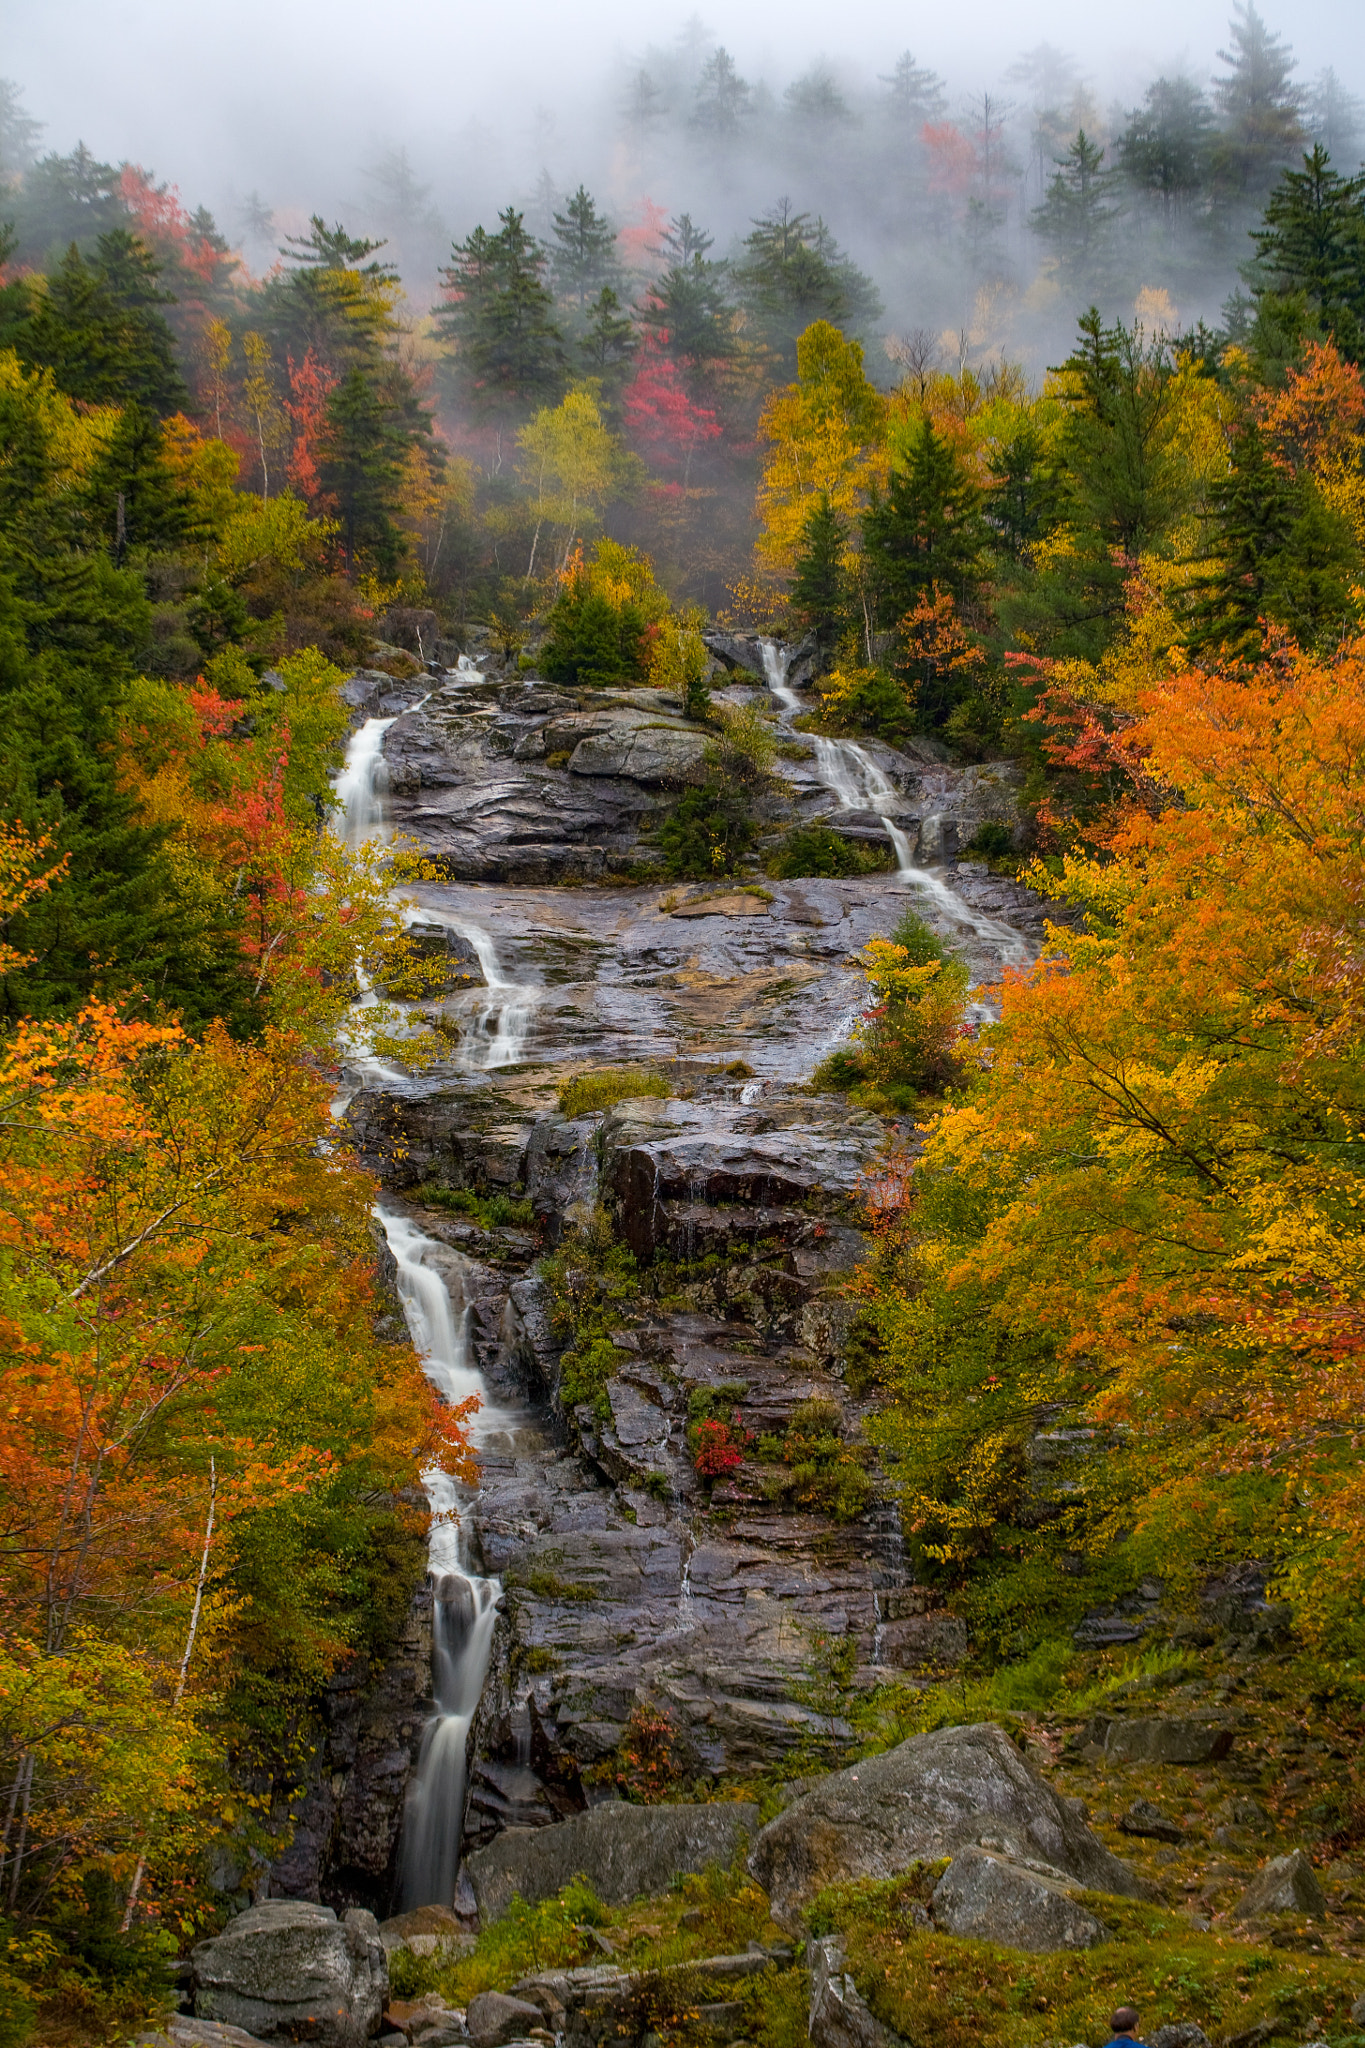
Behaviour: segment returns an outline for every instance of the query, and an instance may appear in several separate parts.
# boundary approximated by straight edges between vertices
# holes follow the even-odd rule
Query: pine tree
[[[843,560],[848,540],[848,526],[832,508],[828,493],[822,493],[813,506],[803,526],[800,550],[796,557],[790,596],[791,610],[815,635],[821,653],[828,653],[837,643],[845,627],[848,610],[848,579]]]
[[[118,192],[119,172],[114,166],[97,160],[82,142],[68,157],[50,153],[26,170],[21,187],[6,199],[6,211],[14,220],[22,255],[36,263],[53,257],[73,243],[88,253],[99,235],[127,225],[127,210]]]
[[[734,272],[742,301],[768,345],[778,352],[789,371],[795,369],[797,337],[815,321],[825,320],[852,334],[868,328],[882,312],[882,303],[871,281],[843,255],[823,222],[792,210],[790,200],[782,198],[772,213],[755,221],[744,245],[746,255]]]
[[[1234,17],[1230,23],[1231,50],[1219,51],[1220,60],[1230,67],[1227,75],[1215,81],[1214,97],[1223,122],[1216,152],[1216,166],[1223,185],[1233,197],[1258,202],[1269,189],[1278,170],[1292,160],[1301,143],[1303,96],[1291,80],[1296,64],[1289,46],[1270,32],[1252,0],[1234,0]]]
[[[441,272],[453,298],[437,311],[441,331],[454,346],[454,370],[463,396],[486,415],[522,414],[559,400],[565,386],[566,360],[563,338],[553,319],[553,300],[543,281],[547,253],[525,228],[522,214],[510,207],[499,215],[500,229],[491,236],[480,225],[465,241],[452,246],[452,263]]]
[[[560,298],[572,301],[580,316],[585,312],[590,298],[619,281],[620,267],[616,257],[616,231],[608,220],[598,213],[593,199],[581,184],[576,192],[567,202],[565,211],[553,215],[554,248],[551,259],[554,282]]]
[[[1055,530],[1066,517],[1066,483],[1038,428],[1027,420],[1012,437],[995,448],[988,462],[992,485],[984,503],[984,517],[1010,555],[1022,558],[1033,544]]]
[[[938,583],[962,604],[977,592],[983,573],[983,553],[988,537],[981,509],[981,492],[952,441],[936,432],[930,419],[922,418],[911,442],[906,466],[894,472],[886,495],[872,504],[863,520],[864,547],[876,595],[879,620],[890,624],[912,608],[918,596]]]
[[[1308,119],[1310,135],[1339,163],[1359,161],[1361,140],[1365,133],[1365,102],[1342,85],[1333,67],[1328,66],[1318,75],[1308,96]]]
[[[578,354],[588,374],[601,383],[605,400],[611,401],[618,397],[622,383],[637,350],[638,340],[633,323],[623,310],[616,291],[605,284],[591,306],[578,345]]]
[[[885,104],[888,112],[899,127],[917,132],[924,123],[943,119],[947,104],[942,81],[938,74],[918,64],[910,52],[905,50],[898,58],[891,74],[880,74],[878,82],[887,87]]]
[[[1216,130],[1212,109],[1200,88],[1185,78],[1159,78],[1147,91],[1142,108],[1134,109],[1118,144],[1118,159],[1125,177],[1132,186],[1158,203],[1168,224],[1188,211],[1208,188]]]
[[[9,79],[0,79],[0,181],[7,182],[25,171],[32,163],[36,155],[36,144],[45,124],[33,118],[24,110],[22,89],[17,82]]]
[[[341,523],[345,552],[353,575],[360,562],[371,564],[382,573],[391,576],[402,561],[404,541],[394,520],[409,442],[409,435],[361,371],[354,368],[329,396],[326,427],[320,449],[319,478],[322,490],[333,500]]]
[[[377,259],[386,242],[351,236],[339,221],[328,227],[322,217],[314,215],[307,235],[287,236],[279,250],[289,267],[271,278],[264,290],[264,321],[277,361],[303,361],[311,349],[316,360],[338,378],[354,366],[374,377],[399,333],[394,309],[399,290],[398,274],[393,265]]]
[[[1272,457],[1259,430],[1248,426],[1236,437],[1231,472],[1213,496],[1215,568],[1195,586],[1190,637],[1195,648],[1223,647],[1248,659],[1260,653],[1263,620],[1283,626],[1304,646],[1333,645],[1352,607],[1352,584],[1359,575],[1359,559],[1348,520],[1325,503],[1309,477],[1295,477]]]
[[[1031,225],[1052,251],[1065,275],[1094,285],[1108,272],[1112,258],[1114,228],[1123,210],[1115,198],[1117,175],[1104,169],[1105,151],[1088,138],[1083,128],[1078,131],[1063,158],[1055,159],[1057,166],[1043,203],[1031,216]]]
[[[1074,517],[1102,553],[1116,547],[1129,555],[1161,538],[1183,505],[1187,478],[1174,439],[1171,354],[1162,340],[1147,341],[1139,327],[1106,326],[1093,306],[1080,322],[1078,344],[1061,368],[1067,412],[1063,451],[1071,479]]]
[[[1265,208],[1262,227],[1253,233],[1257,259],[1248,274],[1258,301],[1302,295],[1324,331],[1333,335],[1342,354],[1359,361],[1365,341],[1365,174],[1345,179],[1332,170],[1327,150],[1318,144],[1303,160],[1303,169],[1283,172]]]
[[[723,47],[718,47],[705,62],[698,85],[692,121],[694,125],[722,138],[730,138],[737,134],[751,110],[752,94],[748,84],[737,72],[733,59]]]
[[[159,308],[173,301],[156,283],[162,267],[147,248],[122,228],[98,237],[93,263],[72,244],[45,290],[33,293],[30,316],[15,336],[15,348],[25,362],[51,369],[59,386],[73,398],[92,403],[135,403],[163,416],[181,408],[188,396],[176,365],[174,336]]]
[[[641,323],[679,364],[686,366],[693,388],[704,388],[735,351],[733,309],[726,290],[728,265],[707,260],[704,253],[711,241],[684,216],[676,226],[679,244],[691,246],[690,258],[679,258],[654,282],[639,309]]]

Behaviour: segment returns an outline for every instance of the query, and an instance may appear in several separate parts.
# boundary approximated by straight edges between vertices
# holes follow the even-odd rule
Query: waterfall
[[[1015,965],[1026,964],[1031,956],[1025,939],[1009,926],[973,909],[937,872],[915,865],[909,834],[887,813],[902,800],[887,774],[858,743],[812,735],[818,779],[833,793],[841,809],[877,814],[896,852],[898,878],[924,891],[944,917],[967,929],[1003,963]],[[791,655],[769,639],[760,642],[768,685],[788,716],[800,707],[800,701],[784,680]]]
[[[402,1836],[400,1882],[403,1911],[425,1904],[451,1905],[454,1894],[463,1826],[468,1736],[486,1678],[497,1614],[499,1581],[478,1575],[467,1562],[461,1506],[465,1489],[437,1468],[421,1474],[431,1513],[428,1566],[433,1586],[432,1686],[436,1709],[423,1730],[417,1763],[409,1785]],[[377,1213],[397,1267],[397,1287],[411,1336],[428,1377],[451,1405],[485,1393],[484,1384],[469,1351],[470,1304],[454,1299],[442,1275],[425,1262],[435,1244],[406,1215],[380,1208]],[[475,1422],[475,1440],[484,1439],[499,1418],[485,1407]]]
[[[485,929],[464,918],[429,906],[409,904],[405,912],[408,922],[434,922],[464,938],[473,949],[484,977],[485,991],[477,1003],[469,1040],[471,1065],[478,1070],[491,1071],[519,1063],[524,1056],[535,1013],[543,991],[534,983],[518,983],[503,971],[493,938]]]
[[[383,752],[384,738],[397,717],[369,718],[352,736],[346,749],[343,767],[333,787],[341,805],[341,814],[333,823],[338,837],[353,851],[372,840],[384,843],[389,835],[383,819],[383,798],[387,783],[387,770]]]

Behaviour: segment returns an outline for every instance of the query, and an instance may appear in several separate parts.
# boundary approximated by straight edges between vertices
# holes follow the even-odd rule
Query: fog
[[[1090,0],[1052,0],[1029,15],[1002,0],[908,10],[876,0],[732,7],[707,17],[647,12],[625,0],[590,0],[590,5],[359,4],[359,0],[253,0],[212,12],[162,0],[27,0],[10,19],[1,69],[22,86],[29,111],[46,124],[42,147],[67,151],[80,138],[101,158],[136,161],[176,187],[187,205],[207,204],[257,272],[272,261],[276,239],[315,211],[391,238],[416,311],[429,305],[448,242],[513,201],[543,234],[551,205],[584,181],[620,225],[687,210],[713,233],[720,256],[780,197],[826,220],[846,251],[874,277],[887,307],[882,326],[971,330],[973,347],[1044,354],[1074,309],[1038,286],[1040,251],[1027,219],[1042,197],[1054,147],[1039,130],[1043,105],[1110,145],[1125,116],[1159,74],[1208,84],[1228,43],[1229,0],[1149,0],[1132,14],[1097,11]],[[1000,172],[987,243],[972,246],[926,217],[924,176],[915,184],[886,144],[884,79],[905,49],[943,78],[945,121],[1000,118]],[[1138,288],[1164,295],[1181,320],[1215,316],[1247,252],[1244,223],[1218,247],[1166,222],[1130,225],[1147,238],[1108,290],[1122,313]],[[1328,65],[1349,94],[1365,89],[1365,8],[1353,0],[1265,0],[1268,25],[1291,41],[1306,92]],[[698,72],[720,43],[752,91],[748,128],[723,148],[690,119]],[[843,109],[826,120],[803,119],[785,94],[811,76],[826,81]],[[631,83],[644,68],[660,97],[648,120],[629,118]],[[252,194],[274,215],[269,233],[248,230]]]

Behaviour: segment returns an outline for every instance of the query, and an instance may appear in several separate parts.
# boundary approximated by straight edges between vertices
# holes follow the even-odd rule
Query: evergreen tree
[[[1349,521],[1325,502],[1309,477],[1295,477],[1272,458],[1259,431],[1249,426],[1236,436],[1231,472],[1213,497],[1215,569],[1194,588],[1190,640],[1197,649],[1221,645],[1252,659],[1260,651],[1262,620],[1285,627],[1301,645],[1332,647],[1352,609],[1352,584],[1359,579],[1360,563]]]
[[[938,74],[918,64],[908,50],[898,57],[891,74],[880,74],[878,82],[887,88],[885,107],[897,126],[916,134],[925,123],[941,120],[946,112],[947,103],[942,81]]]
[[[16,81],[0,78],[0,182],[7,183],[28,169],[35,159],[37,142],[45,124],[31,117],[23,108],[23,93]]]
[[[570,300],[582,317],[590,300],[618,281],[621,269],[616,257],[616,229],[598,212],[594,201],[582,185],[568,201],[564,212],[553,214],[554,248],[551,259],[555,286],[560,298]]]
[[[823,222],[792,210],[790,201],[784,197],[771,214],[756,220],[744,244],[745,258],[734,272],[742,302],[753,317],[763,339],[777,352],[790,372],[795,370],[797,337],[816,320],[823,320],[855,334],[879,318],[883,305],[871,281],[843,255]]]
[[[1031,214],[1032,227],[1049,246],[1065,276],[1093,284],[1106,274],[1112,262],[1114,230],[1123,210],[1114,197],[1118,181],[1115,173],[1104,169],[1105,151],[1090,140],[1080,128],[1063,158],[1055,159],[1057,167],[1042,205]]]
[[[688,266],[696,258],[706,256],[714,244],[714,238],[692,221],[689,212],[673,218],[664,232],[659,246],[651,252],[664,259],[669,266]]]
[[[1322,145],[1330,157],[1341,163],[1359,161],[1362,141],[1365,137],[1365,101],[1346,90],[1330,65],[1318,75],[1308,96],[1308,124],[1311,138]]]
[[[192,504],[169,471],[163,459],[163,434],[157,417],[135,401],[127,401],[121,409],[116,428],[92,475],[90,500],[97,531],[119,566],[131,551],[174,548],[205,536],[195,530]]]
[[[616,291],[604,285],[589,311],[578,345],[579,356],[588,374],[601,383],[605,397],[610,400],[617,397],[638,345],[634,325],[622,308]]]
[[[751,88],[739,75],[732,59],[724,47],[718,47],[705,62],[698,85],[692,119],[694,125],[720,138],[730,138],[737,134],[751,111]]]
[[[694,387],[707,386],[717,369],[734,355],[733,309],[726,291],[727,264],[708,261],[703,252],[711,243],[685,216],[679,226],[681,242],[690,243],[692,256],[675,262],[652,285],[638,310],[641,323],[654,333],[676,362],[686,367]]]
[[[1296,64],[1289,46],[1269,31],[1253,0],[1234,0],[1234,17],[1230,23],[1231,49],[1218,52],[1222,62],[1230,67],[1227,75],[1215,81],[1214,96],[1223,124],[1216,150],[1216,166],[1225,189],[1235,197],[1260,202],[1281,167],[1292,160],[1301,143],[1303,96],[1291,80]]]
[[[360,369],[352,369],[330,395],[319,466],[320,487],[334,500],[352,575],[359,563],[372,564],[381,574],[393,575],[402,560],[405,543],[395,521],[411,432]]]
[[[30,314],[14,336],[14,347],[26,363],[51,369],[59,386],[74,398],[92,403],[135,403],[160,416],[180,409],[188,395],[176,365],[174,336],[159,308],[172,300],[156,283],[162,268],[148,249],[122,228],[99,236],[93,261],[88,261],[73,242],[47,286],[32,290]]]
[[[853,116],[828,69],[822,65],[818,65],[786,87],[783,98],[791,116],[808,127],[825,128],[852,124]]]
[[[553,319],[553,300],[543,281],[547,253],[526,230],[522,215],[510,207],[499,215],[500,231],[490,236],[481,226],[452,249],[452,264],[441,272],[453,301],[438,309],[439,326],[454,348],[454,368],[463,396],[482,411],[493,415],[523,413],[559,400],[565,384],[566,360],[563,338]]]
[[[1078,344],[1061,368],[1067,414],[1062,452],[1070,475],[1074,517],[1102,553],[1115,547],[1130,555],[1163,537],[1183,505],[1187,481],[1174,440],[1172,369],[1169,349],[1161,338],[1146,342],[1139,327],[1105,326],[1094,307],[1081,319]]]
[[[821,653],[829,653],[837,643],[846,625],[848,609],[848,580],[843,560],[848,538],[848,526],[832,508],[828,493],[822,493],[813,505],[804,523],[790,594],[791,609],[799,620],[814,633]]]
[[[400,288],[395,267],[376,258],[386,243],[351,236],[340,222],[328,227],[321,216],[314,215],[307,235],[287,236],[279,251],[289,267],[271,278],[264,291],[264,325],[278,360],[303,361],[309,351],[338,378],[355,366],[374,376],[399,332],[393,308]]]
[[[15,222],[21,253],[31,262],[54,256],[73,243],[88,252],[100,234],[128,225],[128,211],[118,191],[119,173],[113,165],[97,161],[82,142],[69,156],[48,155],[26,170],[22,184],[5,205]]]
[[[1067,507],[1065,479],[1037,427],[1027,420],[1009,440],[1001,444],[988,459],[992,486],[984,502],[984,517],[1008,554],[1021,559],[1035,542],[1044,538],[1064,521]]]
[[[1324,333],[1332,333],[1342,354],[1359,361],[1365,339],[1365,174],[1345,179],[1332,170],[1327,150],[1318,144],[1303,160],[1303,169],[1283,172],[1265,208],[1262,227],[1252,233],[1257,257],[1248,274],[1258,302],[1302,296]]]
[[[982,514],[981,492],[952,441],[936,432],[927,416],[922,418],[911,441],[905,466],[894,472],[886,496],[873,502],[863,520],[864,546],[882,623],[892,623],[913,607],[918,596],[937,582],[960,603],[969,600],[979,588],[984,566],[982,556],[989,537]]]
[[[1183,216],[1208,189],[1216,131],[1212,109],[1200,88],[1185,78],[1162,78],[1148,88],[1142,107],[1133,111],[1118,144],[1119,165],[1131,186],[1159,204],[1167,224]]]

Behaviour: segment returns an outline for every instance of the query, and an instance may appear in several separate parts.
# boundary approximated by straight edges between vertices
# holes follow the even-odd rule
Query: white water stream
[[[432,1581],[432,1687],[436,1710],[424,1727],[418,1759],[408,1789],[401,1846],[400,1891],[403,1911],[427,1904],[450,1905],[454,1895],[463,1825],[469,1731],[483,1691],[496,1623],[500,1581],[477,1573],[469,1563],[462,1512],[468,1490],[435,1466],[420,1475],[431,1510],[428,1568]],[[470,1306],[462,1297],[463,1260],[424,1234],[407,1215],[380,1207],[376,1212],[396,1263],[398,1292],[412,1339],[428,1376],[451,1406],[475,1396],[482,1405],[469,1426],[476,1448],[512,1421],[486,1405],[486,1388],[470,1351]],[[453,1287],[427,1260],[438,1250],[454,1276]]]
[[[915,865],[909,836],[889,812],[901,806],[901,797],[885,772],[858,743],[812,735],[818,779],[833,793],[841,809],[877,815],[897,854],[897,877],[926,893],[942,916],[969,931],[1003,964],[1025,965],[1031,956],[1025,939],[1009,926],[976,910],[935,871]],[[799,697],[786,681],[791,652],[770,639],[760,640],[766,681],[788,720],[803,708]]]
[[[542,991],[537,985],[517,982],[502,969],[492,935],[467,919],[408,902],[402,909],[407,923],[437,923],[463,936],[473,948],[486,984],[469,1006],[470,1020],[463,1050],[463,1065],[475,1071],[490,1071],[516,1064],[523,1058]],[[383,742],[397,716],[367,719],[351,737],[334,791],[343,805],[332,826],[344,844],[355,850],[368,843],[387,844],[392,835],[383,810],[388,781]],[[402,1086],[406,1076],[362,1049],[356,1033],[342,1039],[347,1064],[367,1080]],[[380,1000],[361,968],[358,1011],[374,1008]],[[482,680],[482,673],[462,655],[457,675],[460,681]],[[429,700],[425,696],[411,708],[418,711]]]
[[[432,1684],[435,1711],[424,1727],[419,1755],[408,1790],[401,1847],[400,1888],[403,1909],[453,1902],[463,1828],[469,1731],[482,1694],[496,1622],[499,1581],[479,1575],[468,1562],[463,1515],[469,1491],[435,1465],[420,1475],[431,1513],[428,1564],[433,1589]],[[429,1378],[451,1406],[476,1396],[481,1406],[468,1427],[476,1449],[512,1421],[486,1405],[486,1388],[470,1350],[470,1307],[463,1294],[464,1261],[423,1233],[409,1216],[380,1207],[375,1211],[395,1260],[398,1293],[415,1349]],[[493,1068],[519,1059],[538,991],[525,991],[501,972],[492,938],[479,927],[406,903],[402,912],[409,922],[431,919],[461,932],[474,948],[488,987],[476,1027],[478,1066]],[[352,738],[335,788],[344,805],[335,829],[349,847],[387,839],[383,801],[386,779],[382,745],[393,718],[367,720]],[[404,1079],[356,1044],[346,1047],[347,1063],[369,1080],[401,1084]],[[375,1005],[376,994],[362,973],[358,1011]],[[455,1281],[455,1292],[428,1258],[438,1251]]]

